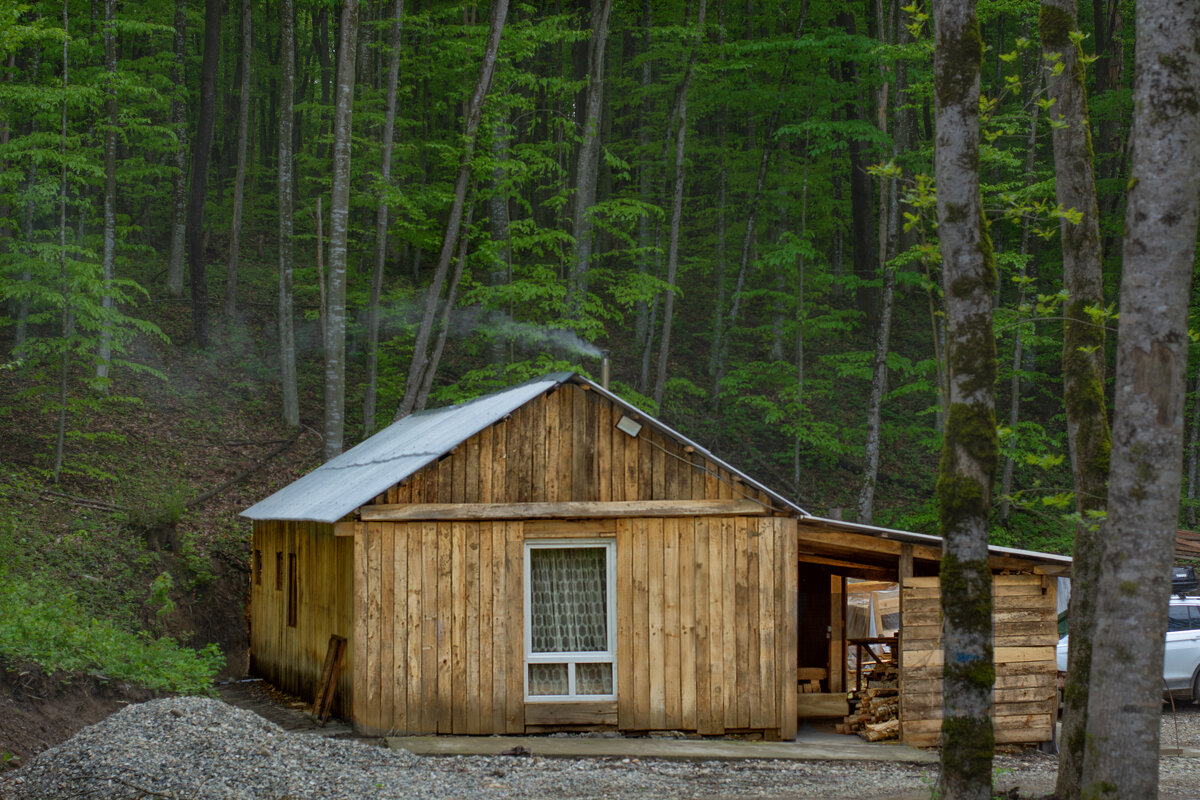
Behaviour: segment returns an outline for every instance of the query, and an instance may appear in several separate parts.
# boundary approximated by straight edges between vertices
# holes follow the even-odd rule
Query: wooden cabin
[[[754,733],[773,739],[794,737],[800,715],[821,715],[846,706],[845,581],[861,577],[902,581],[902,692],[906,701],[905,740],[936,744],[934,694],[940,691],[936,572],[939,538],[817,518],[581,375],[558,373],[456,406],[411,414],[242,513],[254,521],[249,616],[252,671],[291,693],[313,699],[332,635],[348,641],[332,707],[363,732],[483,734],[607,728],[633,733],[672,730],[711,735]],[[998,740],[1038,742],[1052,738],[1054,643],[1039,633],[1043,615],[1054,624],[1053,580],[1069,559],[992,548],[997,580],[997,651],[1015,671],[1000,677],[997,710],[1011,702],[1025,733],[1002,738],[999,732],[1017,729],[997,716]],[[797,695],[798,680],[817,690]]]

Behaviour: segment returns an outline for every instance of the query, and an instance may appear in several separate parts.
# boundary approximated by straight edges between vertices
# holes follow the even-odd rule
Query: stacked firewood
[[[846,717],[843,723],[837,727],[839,733],[855,733],[869,741],[878,741],[899,738],[899,699],[897,687],[865,689],[855,693],[857,701],[855,712]]]
[[[875,664],[863,677],[866,688],[851,693],[855,711],[846,717],[841,725],[836,726],[838,733],[855,733],[869,741],[879,741],[899,738],[900,731],[899,712],[899,694],[896,665],[894,661],[886,661]]]

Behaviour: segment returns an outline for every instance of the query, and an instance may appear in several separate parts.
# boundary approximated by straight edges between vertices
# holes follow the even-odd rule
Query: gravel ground
[[[509,757],[420,757],[379,747],[377,741],[343,740],[287,732],[254,713],[212,699],[168,698],[130,706],[33,759],[26,767],[0,776],[0,797],[4,800],[56,800],[70,798],[212,800],[332,800],[372,798],[652,798],[776,798],[793,797],[866,800],[929,797],[937,772],[926,766],[868,762],[682,762],[630,759],[571,760]],[[1055,758],[1035,751],[996,757],[996,788],[1019,788],[1024,796],[1042,796],[1053,789]],[[1166,758],[1162,770],[1162,798],[1189,800],[1200,796],[1200,758]],[[1164,714],[1163,747],[1174,747],[1176,723],[1182,747],[1200,747],[1200,707],[1189,706]]]

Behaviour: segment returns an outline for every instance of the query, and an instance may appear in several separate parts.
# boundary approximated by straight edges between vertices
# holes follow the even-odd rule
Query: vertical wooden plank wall
[[[796,599],[794,572],[796,546],[793,520],[785,518],[709,518],[625,519],[617,521],[618,728],[633,731],[671,729],[711,735],[741,730],[764,730],[777,737],[792,738],[797,724],[794,679],[796,664],[794,610]]]
[[[254,524],[252,550],[262,553],[262,575],[252,577],[249,605],[251,670],[285,691],[305,699],[312,699],[331,634],[337,634],[353,640],[353,543],[348,537],[334,538],[332,526],[313,523],[258,521]],[[351,707],[354,663],[352,651],[348,648],[334,701],[334,714],[349,714]],[[296,627],[287,626],[288,566],[291,555],[297,556],[297,592]]]
[[[354,644],[361,670],[355,673],[355,696],[369,699],[354,715],[360,729],[367,733],[444,733],[467,734],[524,733],[523,636],[523,546],[520,522],[365,523],[356,535],[357,574],[363,582],[358,596],[366,598],[391,598],[391,602],[366,602]]]
[[[993,583],[996,684],[993,717],[996,743],[1035,744],[1051,740],[1056,714],[1056,689],[1055,646],[1057,642],[1057,612],[1055,578],[1035,575],[995,575]],[[901,700],[900,715],[904,742],[917,746],[935,746],[940,742],[942,661],[939,586],[937,577],[908,577],[902,581]]]

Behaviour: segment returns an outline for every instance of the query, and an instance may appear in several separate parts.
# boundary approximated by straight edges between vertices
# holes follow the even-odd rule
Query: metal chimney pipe
[[[600,384],[603,389],[608,390],[610,382],[610,374],[611,368],[610,351],[606,350],[601,350]]]

